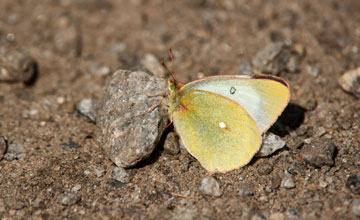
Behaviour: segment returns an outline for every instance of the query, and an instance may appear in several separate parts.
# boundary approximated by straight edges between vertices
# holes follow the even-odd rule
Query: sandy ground
[[[360,0],[285,1],[205,0],[164,1],[158,0],[103,1],[97,0],[0,0],[0,45],[1,67],[9,71],[10,77],[0,76],[0,134],[0,141],[0,176],[0,219],[280,219],[355,219],[360,216],[360,151],[360,101],[355,95],[342,91],[337,79],[345,72],[360,65]],[[249,165],[229,173],[212,175],[221,191],[206,196],[198,189],[202,179],[210,176],[191,155],[184,150],[169,153],[160,145],[148,160],[129,170],[130,182],[123,184],[114,183],[112,172],[115,166],[96,142],[96,125],[75,112],[75,105],[85,98],[101,99],[112,72],[118,69],[141,69],[141,60],[148,54],[168,62],[167,49],[171,47],[176,58],[177,79],[184,83],[204,75],[237,74],[240,64],[251,59],[261,50],[272,42],[283,42],[293,45],[303,57],[295,70],[283,70],[278,74],[290,83],[292,98],[283,120],[287,126],[283,138],[288,146],[270,156],[253,160]],[[303,159],[305,154],[324,155],[325,159],[315,158],[312,163]],[[9,145],[14,151],[9,153]],[[2,152],[7,147],[7,153]]]

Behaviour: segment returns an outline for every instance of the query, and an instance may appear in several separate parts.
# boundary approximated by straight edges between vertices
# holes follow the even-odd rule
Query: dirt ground
[[[360,66],[360,0],[285,1],[205,0],[181,0],[175,1],[147,0],[0,0],[0,38],[1,56],[18,53],[37,65],[26,66],[7,60],[14,74],[12,79],[0,81],[0,137],[0,150],[9,145],[15,146],[15,153],[6,153],[0,163],[0,219],[280,219],[357,219],[360,214],[360,101],[352,94],[344,92],[338,84],[338,79],[345,72]],[[178,80],[185,83],[201,75],[236,74],[241,63],[252,58],[269,43],[279,41],[297,45],[305,51],[297,71],[281,71],[280,76],[287,80],[291,86],[290,108],[302,109],[303,114],[301,120],[289,113],[287,131],[282,137],[288,146],[270,156],[253,160],[249,165],[229,173],[212,175],[220,185],[221,196],[204,195],[199,190],[201,179],[210,176],[184,149],[174,155],[167,153],[159,145],[150,159],[132,169],[127,170],[131,177],[130,183],[114,184],[111,173],[115,166],[96,142],[96,125],[75,112],[75,105],[85,98],[101,99],[112,72],[118,69],[141,69],[140,60],[147,54],[152,54],[159,60],[169,61],[167,49],[172,47],[175,57]],[[336,148],[333,152],[334,164],[315,166],[305,162],[303,157],[306,146],[313,144],[321,150],[329,140]],[[26,76],[28,68],[35,68],[37,75]]]

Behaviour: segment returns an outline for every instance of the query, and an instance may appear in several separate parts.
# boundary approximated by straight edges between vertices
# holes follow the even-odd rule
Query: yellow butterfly
[[[169,116],[184,145],[188,152],[196,158],[207,171],[212,172],[227,172],[243,166],[250,162],[255,153],[259,150],[262,142],[262,134],[267,131],[270,127],[277,119],[289,102],[290,96],[290,91],[289,84],[284,80],[278,77],[267,75],[256,74],[252,75],[226,75],[212,76],[193,81],[183,86],[177,84],[173,73],[164,65],[173,78],[169,83],[169,92],[167,104]],[[169,51],[172,62],[174,61],[170,49]]]

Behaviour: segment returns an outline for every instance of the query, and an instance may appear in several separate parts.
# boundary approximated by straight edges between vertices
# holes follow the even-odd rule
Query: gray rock
[[[359,199],[354,199],[352,206],[352,210],[353,214],[357,216],[358,217],[360,217],[360,199],[358,198]]]
[[[306,163],[310,164],[312,166],[317,167],[328,166],[332,166],[334,163],[334,159],[333,159],[335,151],[336,148],[334,143],[331,140],[323,138],[324,139],[318,139],[308,144],[305,144],[303,148],[302,149],[302,157]]]
[[[277,75],[281,72],[285,71],[294,72],[298,71],[299,67],[298,67],[302,59],[301,54],[298,53],[292,45],[289,45],[282,42],[275,42],[277,43],[272,43],[268,45],[262,50],[257,53],[252,61],[253,66],[256,70],[256,72],[273,74]]]
[[[253,73],[253,69],[251,61],[247,60],[248,61],[245,61],[239,65],[237,72],[239,74],[251,74]]]
[[[160,105],[151,111],[148,111],[158,104],[164,98],[160,96],[152,96],[162,93],[167,92],[167,84],[164,80],[146,72],[140,71],[135,71],[119,70],[114,73],[105,93],[98,110],[97,119],[97,139],[100,146],[102,146],[108,156],[117,166],[124,167],[131,167],[150,156],[153,150],[159,141],[162,134],[167,124],[168,118],[166,110]]]
[[[1,136],[0,137],[0,162],[3,158],[5,153],[6,153],[7,149],[7,139],[5,137]]]
[[[180,151],[179,140],[175,133],[176,132],[170,132],[167,136],[165,141],[164,144],[164,152],[171,155],[177,155]]]
[[[75,109],[76,107],[77,112],[86,117],[89,121],[94,122],[96,121],[96,114],[98,105],[98,101],[96,99],[92,99],[88,98],[80,101],[80,103],[76,104]]]
[[[116,167],[112,172],[112,175],[113,179],[114,179],[122,183],[129,183],[131,179],[130,175],[129,174],[124,168],[120,167]]]
[[[166,72],[164,69],[164,68],[160,63],[158,59],[152,54],[147,54],[141,59],[140,63],[143,68],[151,72],[155,75],[159,77],[165,77],[167,73]]]
[[[205,177],[201,179],[201,184],[200,182],[199,190],[202,194],[210,196],[214,196],[218,197],[222,195],[222,191],[219,184],[215,178],[211,177]]]
[[[27,83],[33,80],[36,76],[37,70],[37,66],[36,62],[33,58],[21,51],[14,50],[3,47],[0,47],[0,81],[9,82],[23,82]]]
[[[81,197],[74,193],[70,192],[66,192],[60,196],[58,202],[63,205],[65,206],[69,206],[73,205],[77,203],[81,200]]]
[[[360,66],[359,68],[348,71],[343,74],[338,80],[339,83],[343,90],[344,90],[347,92],[351,93],[357,97],[358,98],[360,98]]]
[[[268,132],[264,138],[263,141],[262,145],[260,149],[256,154],[255,156],[258,157],[264,157],[268,156],[272,154],[278,150],[283,148],[284,146],[285,148],[285,141],[282,140],[281,137],[278,136],[272,133]]]
[[[16,159],[20,159],[21,156],[20,155],[24,152],[24,148],[21,144],[17,143],[13,143],[8,145],[6,152],[4,156],[4,159],[11,161]]]

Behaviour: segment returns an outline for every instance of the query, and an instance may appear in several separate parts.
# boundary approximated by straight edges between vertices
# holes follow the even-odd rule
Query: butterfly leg
[[[154,105],[151,109],[146,112],[143,113],[135,116],[136,117],[141,117],[147,114],[152,112],[153,111],[161,104],[162,104],[162,101],[164,100],[160,100],[159,102]]]

